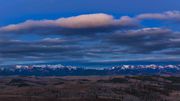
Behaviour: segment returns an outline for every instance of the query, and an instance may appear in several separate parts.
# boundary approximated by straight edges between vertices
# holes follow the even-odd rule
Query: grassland
[[[83,76],[49,77],[33,77],[11,76],[9,77],[0,77],[0,101],[180,101],[180,77],[155,76]]]

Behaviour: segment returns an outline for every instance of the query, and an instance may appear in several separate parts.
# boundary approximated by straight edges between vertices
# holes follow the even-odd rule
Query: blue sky
[[[99,0],[70,0],[72,1],[66,0],[45,0],[41,1],[33,0],[0,0],[0,10],[1,14],[0,21],[0,26],[5,25],[13,23],[16,23],[24,21],[28,19],[55,19],[60,17],[64,17],[89,13],[102,13],[113,14],[113,15],[118,17],[124,15],[133,15],[143,13],[151,13],[155,12],[157,13],[172,10],[180,10],[180,1],[176,0],[153,0],[149,1],[139,0],[134,1],[130,0],[110,0],[112,1],[106,0],[101,1]]]
[[[43,63],[59,63],[80,64],[84,63],[89,64],[96,64],[132,62],[136,62],[140,64],[146,62],[178,62],[180,58],[180,28],[179,30],[180,22],[180,1],[176,0],[150,0],[152,1],[138,0],[134,1],[130,0],[73,0],[32,0],[0,0],[0,13],[1,11],[0,20],[0,64],[20,64]]]

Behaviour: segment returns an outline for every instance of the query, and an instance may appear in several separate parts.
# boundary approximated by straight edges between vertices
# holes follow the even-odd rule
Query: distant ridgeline
[[[73,66],[54,65],[26,65],[28,66],[22,65],[17,65],[10,68],[0,67],[0,76],[9,76],[13,75],[26,76],[79,76],[98,75],[161,75],[180,76],[180,65],[163,65],[165,66],[159,65],[123,65],[110,68],[106,69],[93,69],[81,68]]]

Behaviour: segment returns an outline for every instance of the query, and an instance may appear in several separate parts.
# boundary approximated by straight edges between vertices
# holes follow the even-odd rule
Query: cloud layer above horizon
[[[180,24],[180,11],[166,11],[168,12],[156,13],[145,13],[133,16],[129,16],[125,15],[118,18],[111,15],[102,13],[90,14],[85,14],[76,16],[60,18],[56,19],[28,20],[24,22],[0,27],[0,64],[29,63],[63,62],[74,61],[96,62],[115,61],[170,61],[178,61],[180,58],[180,34],[179,29],[173,29],[173,26],[176,26]],[[153,27],[143,23],[149,22],[150,21],[156,23]]]

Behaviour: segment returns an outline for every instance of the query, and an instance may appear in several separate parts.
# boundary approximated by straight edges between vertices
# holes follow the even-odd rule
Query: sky
[[[30,64],[45,63],[43,64],[55,63],[59,63],[73,65],[98,65],[128,64],[133,63],[133,64],[156,63],[180,63],[180,0],[133,0],[80,0],[0,0],[0,65]]]

